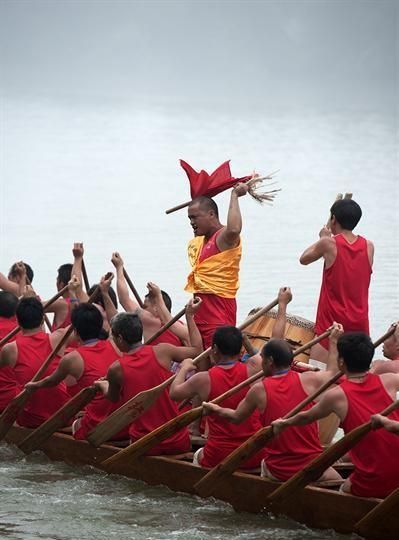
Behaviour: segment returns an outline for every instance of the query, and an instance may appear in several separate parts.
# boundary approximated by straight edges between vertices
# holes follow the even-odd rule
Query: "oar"
[[[194,486],[198,494],[204,497],[210,496],[223,479],[238,469],[241,463],[249,458],[266,445],[270,441],[275,437],[271,426],[266,426],[261,429],[235,450],[220,463],[210,471]],[[299,404],[292,410],[283,417],[290,418],[299,412],[323,392],[339,379],[342,373],[338,372],[314,393]],[[396,325],[392,325],[390,329],[373,344],[375,348],[378,346],[395,332]],[[301,352],[304,347],[308,348],[329,335],[330,331],[326,331],[323,335],[317,337],[311,344],[305,345],[294,352],[294,357]]]
[[[376,506],[361,519],[356,523],[354,528],[355,532],[363,537],[378,540],[392,538],[397,540],[399,528],[399,488],[398,488]]]
[[[74,417],[77,413],[85,407],[93,400],[97,393],[98,389],[93,385],[83,389],[56,412],[45,422],[28,435],[18,446],[26,453],[30,453],[41,446],[54,432],[68,424],[69,420]],[[159,330],[147,340],[146,344],[150,343],[154,340],[179,319],[185,312],[186,308],[184,308]]]
[[[137,418],[155,402],[163,391],[170,385],[175,378],[175,375],[173,375],[157,386],[142,392],[133,397],[115,411],[99,424],[89,433],[87,438],[92,445],[98,446],[112,437],[116,433],[132,422]],[[239,328],[242,330],[269,311],[279,303],[277,298],[274,301],[251,316],[247,318]],[[196,365],[208,356],[211,351],[211,346],[193,360]]]
[[[137,441],[133,443],[102,463],[106,466],[108,471],[112,471],[114,466],[126,462],[132,463],[147,452],[152,448],[184,427],[201,417],[203,413],[203,406],[201,405],[178,416],[170,420],[150,433],[142,437]],[[261,370],[232,388],[212,400],[211,403],[218,404],[222,402],[247,386],[255,382],[264,376],[263,370]],[[321,336],[304,345],[295,351],[297,355],[301,353],[329,335],[330,330]]]
[[[123,269],[123,273],[124,277],[132,292],[135,297],[137,302],[141,308],[144,308],[144,304],[138,292],[124,267]]]
[[[173,317],[166,323],[154,334],[146,341],[145,340],[144,345],[148,345],[154,341],[160,336],[168,329],[174,324],[184,315],[186,311],[186,307],[182,309]]]
[[[0,348],[4,345],[10,340],[21,330],[21,326],[17,326],[0,340]],[[58,291],[56,295],[55,295],[43,305],[43,309],[45,310],[47,308],[65,293],[68,289],[68,285],[66,285],[66,286],[59,291]]]
[[[89,404],[93,399],[99,390],[96,386],[92,385],[83,389],[72,398],[42,424],[27,436],[18,446],[24,453],[28,454],[40,447],[53,433],[59,429],[68,425],[69,420],[74,417],[77,413]]]
[[[275,490],[268,498],[270,504],[278,504],[291,498],[310,483],[316,481],[328,467],[332,466],[335,462],[350,450],[372,430],[372,422],[368,421],[349,432],[336,443],[331,446],[296,474]],[[399,400],[396,400],[388,407],[383,410],[380,414],[386,416],[399,407]]]
[[[220,463],[212,469],[194,486],[196,491],[200,496],[205,497],[210,496],[221,482],[239,468],[241,464],[250,458],[260,450],[274,438],[273,428],[270,426],[265,426],[252,435],[250,438],[237,448]],[[299,412],[333,384],[341,377],[342,373],[338,372],[321,386],[318,390],[301,402],[284,416],[285,419],[293,416]],[[305,350],[329,336],[331,329],[294,351],[294,356],[300,354]]]
[[[4,438],[22,410],[26,402],[32,394],[25,389],[24,389],[9,403],[0,416],[0,441]],[[73,326],[69,325],[64,335],[43,363],[30,382],[35,382],[40,379],[47,369],[52,361],[62,348],[74,330]],[[93,302],[99,291],[99,286],[97,286],[87,302]]]
[[[82,275],[85,286],[86,292],[88,293],[90,289],[90,284],[88,278],[87,272],[83,258],[82,257],[81,265]]]

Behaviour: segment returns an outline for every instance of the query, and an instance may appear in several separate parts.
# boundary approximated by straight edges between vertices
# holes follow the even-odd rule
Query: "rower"
[[[19,297],[23,294],[25,286],[28,282],[31,283],[33,279],[33,271],[31,267],[26,263],[20,261],[13,264],[10,269],[7,277],[0,272],[0,289],[14,294]]]
[[[21,388],[30,381],[58,343],[65,330],[60,330],[50,335],[46,334],[42,328],[44,317],[44,311],[41,302],[35,297],[28,297],[20,300],[16,309],[16,316],[18,323],[22,330],[22,335],[18,335],[15,341],[4,346],[0,354],[0,368],[11,367],[18,384]],[[25,427],[36,428],[67,402],[69,398],[64,382],[54,388],[39,390],[26,404],[18,419],[18,423]],[[55,358],[45,374],[51,374],[57,367],[59,359]]]
[[[262,360],[262,367],[265,377],[261,382],[255,384],[235,409],[221,407],[211,403],[204,403],[204,409],[209,413],[215,413],[219,416],[235,424],[241,423],[257,410],[261,413],[261,425],[266,426],[270,425],[272,421],[288,412],[310,395],[317,391],[323,384],[331,378],[332,372],[337,372],[336,361],[336,344],[338,336],[342,331],[342,327],[336,323],[330,335],[330,348],[329,361],[326,371],[297,373],[291,369],[293,357],[292,349],[284,339],[271,339],[263,348],[261,352]],[[289,432],[286,437],[274,440],[265,447],[265,455],[262,464],[262,475],[274,480],[285,481],[305,466],[322,452],[317,425],[314,424],[304,431],[298,428]],[[329,468],[318,481],[341,480],[340,476],[334,469]]]
[[[109,369],[105,380],[95,382],[105,396],[100,403],[88,405],[85,415],[75,423],[73,430],[75,438],[82,439],[99,423],[120,406],[140,392],[147,390],[162,383],[172,375],[170,369],[173,362],[180,362],[187,357],[198,355],[202,350],[201,337],[194,321],[194,314],[201,304],[194,304],[191,299],[186,309],[186,317],[191,347],[178,347],[164,342],[154,346],[147,346],[142,344],[143,326],[137,313],[121,313],[115,316],[111,322],[112,336],[118,348],[123,354]],[[135,441],[179,414],[176,404],[170,399],[168,392],[163,392],[155,404],[131,424],[128,431],[131,441]],[[190,442],[187,430],[183,430],[151,450],[151,454],[175,454],[188,451],[190,447]]]
[[[226,227],[221,224],[217,205],[211,198],[203,196],[193,199],[188,208],[188,215],[195,237],[188,243],[188,257],[192,270],[189,275],[185,290],[202,299],[202,307],[196,315],[196,323],[200,331],[205,348],[211,346],[214,333],[218,327],[226,325],[235,326],[237,305],[235,297],[239,286],[238,276],[242,249],[240,237],[242,222],[238,198],[245,195],[248,191],[248,186],[240,182],[232,189]]]
[[[24,386],[28,391],[33,392],[41,388],[50,388],[56,386],[64,380],[71,397],[86,387],[91,385],[96,380],[106,375],[108,369],[120,354],[114,343],[109,340],[101,340],[100,336],[103,326],[103,317],[96,306],[86,303],[81,303],[72,311],[71,320],[78,342],[78,347],[64,356],[61,360],[56,370],[50,375],[36,382],[30,382]]]
[[[0,291],[0,340],[10,333],[18,324],[15,314],[18,303],[18,298],[12,293],[4,291]],[[13,370],[10,366],[5,366],[0,371],[0,412],[2,412],[7,405],[18,393],[18,385]],[[14,341],[15,337],[11,339]]]
[[[138,304],[134,299],[130,297],[124,275],[124,263],[122,257],[118,252],[113,252],[111,260],[116,269],[117,285],[117,291],[119,300],[124,309],[128,312],[137,313],[143,325],[144,338],[145,340],[153,335],[165,324],[171,319],[172,302],[169,294],[159,288],[155,283],[151,282],[147,283],[148,292],[144,298],[144,307],[140,308]],[[186,325],[178,321],[159,336],[152,344],[165,343],[169,343],[175,346],[188,345],[188,331]]]
[[[288,434],[291,429],[303,429],[299,426],[308,425],[335,412],[341,420],[341,426],[346,433],[369,421],[371,416],[391,405],[396,398],[399,387],[399,374],[387,373],[378,375],[368,372],[374,353],[374,347],[368,335],[360,332],[345,333],[338,339],[337,348],[339,357],[338,364],[345,376],[340,385],[326,392],[315,406],[288,419],[279,419],[273,422],[273,430],[279,433],[289,427],[282,435]],[[384,498],[399,486],[399,468],[396,463],[399,452],[399,438],[385,430],[375,430],[367,434],[349,453],[352,461],[355,466],[355,470],[342,486],[343,491],[359,496]],[[399,412],[395,411],[391,413],[391,419],[399,421]]]
[[[352,199],[342,199],[335,202],[330,209],[331,215],[331,229],[326,226],[322,228],[319,234],[320,239],[304,251],[300,258],[300,264],[307,265],[320,259],[324,259],[323,275],[315,326],[315,331],[318,336],[322,333],[335,321],[340,321],[346,331],[362,331],[369,334],[368,305],[368,293],[372,269],[374,250],[373,243],[363,237],[352,232],[358,223],[362,215],[361,207]],[[328,343],[326,339],[313,347],[311,351],[311,358],[325,362],[328,355]]]
[[[383,343],[383,355],[388,360],[377,360],[372,363],[371,370],[372,372],[377,374],[388,373],[399,373],[399,321],[396,325],[396,329],[394,333]]]

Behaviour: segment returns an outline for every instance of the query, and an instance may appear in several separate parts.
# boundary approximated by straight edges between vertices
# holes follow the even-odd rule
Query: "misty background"
[[[321,263],[305,268],[299,266],[298,257],[305,247],[316,240],[337,192],[352,191],[365,212],[358,231],[376,242],[376,261],[371,293],[372,333],[382,332],[390,321],[398,318],[398,10],[398,2],[386,0],[208,1],[0,0],[1,147],[0,270],[6,272],[13,261],[23,258],[34,267],[36,288],[46,298],[53,292],[57,266],[69,260],[72,241],[84,240],[90,280],[95,281],[110,268],[110,252],[119,250],[135,283],[144,294],[146,281],[154,280],[173,295],[176,310],[187,300],[183,289],[187,273],[186,244],[192,233],[184,210],[166,217],[164,209],[189,199],[188,182],[177,161],[182,157],[197,169],[213,170],[222,162],[230,158],[233,175],[241,176],[255,169],[264,174],[280,168],[277,179],[282,190],[272,207],[261,207],[248,198],[242,199],[244,252],[239,299],[240,318],[252,307],[270,301],[280,285],[291,285],[295,294],[291,312],[314,319],[321,274]],[[216,197],[224,220],[229,196],[227,192]]]

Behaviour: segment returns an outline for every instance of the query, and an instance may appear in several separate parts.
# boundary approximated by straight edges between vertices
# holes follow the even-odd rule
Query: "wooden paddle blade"
[[[175,377],[174,375],[161,384],[148,390],[141,392],[125,403],[94,428],[88,435],[87,439],[92,445],[96,447],[112,438],[112,436],[141,416],[147,409],[153,405],[161,394],[171,383]]]
[[[40,447],[54,432],[63,427],[67,426],[71,418],[72,418],[87,405],[93,400],[98,391],[97,387],[91,386],[82,390],[71,399],[45,422],[28,435],[18,446],[24,453],[28,454]]]
[[[202,408],[201,406],[184,413],[177,417],[173,418],[150,433],[144,436],[116,454],[100,464],[105,467],[108,472],[116,472],[118,469],[123,468],[126,463],[131,463],[139,458],[143,455],[150,449],[187,425],[201,417],[202,413]]]
[[[198,482],[194,486],[195,491],[202,497],[207,497],[211,496],[223,480],[239,468],[241,464],[265,446],[269,441],[273,439],[273,432],[272,427],[268,426],[263,428],[250,437],[249,439],[230,454],[220,463],[212,469]]]
[[[29,396],[27,392],[23,390],[11,401],[3,411],[0,417],[0,441],[3,439],[13,425],[24,406]]]
[[[371,540],[397,540],[399,528],[399,488],[398,488],[376,506],[359,521],[355,526],[354,530],[361,536]]]

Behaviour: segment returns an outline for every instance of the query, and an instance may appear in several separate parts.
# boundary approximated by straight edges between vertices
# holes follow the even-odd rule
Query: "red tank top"
[[[372,272],[367,251],[367,240],[360,236],[351,245],[341,233],[335,236],[337,252],[336,258],[332,266],[327,269],[324,267],[315,327],[316,334],[320,335],[335,321],[341,323],[346,331],[362,331],[369,334],[368,307],[368,291]]]
[[[209,430],[207,442],[204,447],[201,461],[201,465],[205,467],[214,467],[239,446],[257,431],[261,428],[260,416],[259,411],[255,411],[248,419],[241,423],[236,425],[216,415],[211,415],[207,417],[207,421]],[[218,366],[214,366],[208,371],[210,382],[210,390],[208,398],[209,401],[215,398],[248,378],[248,370],[246,365],[237,361],[233,366],[225,368]],[[222,402],[222,406],[229,408],[236,409],[238,405],[246,395],[250,387],[246,387]],[[264,455],[264,450],[256,454],[242,465],[242,469],[252,469],[258,467]]]
[[[167,329],[157,338],[153,341],[151,342],[151,346],[154,346],[160,343],[168,343],[177,346],[182,346],[183,344],[179,338],[172,330],[168,329]]]
[[[27,336],[20,335],[16,339],[17,350],[18,352],[14,371],[18,384],[22,387],[31,380],[48,356],[52,351],[49,335],[41,331],[35,334]],[[37,427],[46,420],[68,401],[69,397],[64,381],[53,388],[43,388],[38,390],[30,397],[25,406],[17,421],[21,426],[33,428]],[[60,358],[54,358],[46,372],[42,375],[45,377],[49,375],[57,368]]]
[[[68,297],[63,299],[67,302],[68,310],[65,318],[62,322],[57,325],[56,324],[54,320],[51,327],[51,331],[53,332],[58,329],[67,328],[71,323],[71,299]]]
[[[71,396],[75,395],[81,390],[92,384],[96,380],[106,375],[109,367],[119,356],[112,344],[109,340],[100,340],[92,345],[83,345],[76,349],[83,360],[84,364],[84,370],[80,378],[75,385],[67,387],[68,391]]]
[[[202,301],[202,305],[194,316],[195,321],[202,336],[205,348],[211,347],[214,331],[219,327],[225,325],[236,326],[236,318],[237,306],[235,298],[226,298],[213,294],[196,293],[195,296],[199,297]],[[199,256],[199,262],[221,252],[216,243],[217,237],[222,229],[218,229],[204,245]]]
[[[319,440],[318,429],[318,424],[315,422],[309,425],[292,427],[284,431],[264,448],[266,452],[265,458],[267,466],[273,476],[280,480],[285,481],[300,470],[323,451]],[[308,397],[302,386],[299,374],[290,370],[287,374],[277,377],[267,377],[263,379],[267,402],[266,408],[262,416],[262,424],[266,426],[276,419],[282,417],[302,401]],[[312,403],[302,410],[311,409]]]
[[[9,366],[5,366],[0,369],[0,412],[2,412],[9,402],[18,394],[19,390],[13,368]],[[18,324],[15,317],[8,318],[0,317],[0,340],[10,333]],[[15,341],[15,337],[8,341],[10,342]]]
[[[398,464],[399,446],[399,436],[382,429],[370,431],[350,452],[351,458],[355,466],[355,470],[350,477],[352,485],[351,490],[354,495],[366,497],[378,497],[383,498],[387,496],[395,489],[399,487],[399,468]],[[385,408],[392,404],[393,400],[386,390],[378,375],[368,373],[364,381],[359,384],[347,379],[343,380],[340,386],[347,398],[348,404],[347,414],[341,425],[346,434],[350,431],[362,424],[369,421],[371,415],[380,412]],[[399,421],[399,411],[397,410],[390,414],[389,418]]]
[[[172,373],[159,364],[152,346],[143,346],[133,354],[123,356],[120,360],[123,373],[123,383],[121,401],[125,402],[140,392],[158,385],[170,377]],[[179,414],[177,404],[172,401],[167,390],[160,395],[154,404],[130,425],[129,432],[131,440],[135,441],[150,432]],[[189,451],[190,447],[189,431],[185,428],[176,433],[171,437],[163,441],[148,453],[152,455],[165,454],[176,454]]]

